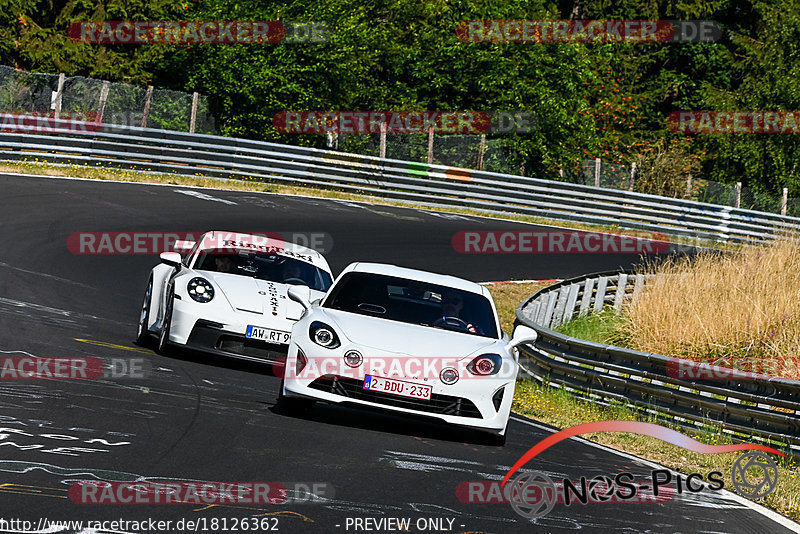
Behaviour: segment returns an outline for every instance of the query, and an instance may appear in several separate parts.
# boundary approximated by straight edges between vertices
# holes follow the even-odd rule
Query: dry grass
[[[737,255],[701,254],[693,258],[674,259],[648,270],[661,275],[648,283],[642,293],[626,310],[626,320],[620,328],[627,345],[640,350],[706,361],[724,360],[732,362],[765,358],[783,376],[796,379],[800,361],[800,239],[777,241],[770,246],[747,248]]]

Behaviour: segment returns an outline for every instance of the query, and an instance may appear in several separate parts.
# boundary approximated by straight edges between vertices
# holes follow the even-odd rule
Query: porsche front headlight
[[[197,302],[202,303],[210,302],[214,296],[214,288],[208,280],[200,277],[195,277],[190,280],[187,286],[187,290],[191,298]]]

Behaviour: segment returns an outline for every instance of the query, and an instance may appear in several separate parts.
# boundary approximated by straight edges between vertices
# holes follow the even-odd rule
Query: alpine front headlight
[[[502,364],[502,357],[498,354],[484,354],[477,357],[467,365],[467,369],[470,373],[481,376],[493,375],[499,372]]]
[[[200,277],[196,277],[191,279],[187,285],[188,292],[191,298],[197,302],[202,303],[210,302],[214,296],[214,288],[208,280]]]
[[[319,321],[315,321],[310,325],[309,332],[309,336],[312,341],[321,346],[330,349],[334,349],[340,346],[340,343],[338,337],[332,327]]]

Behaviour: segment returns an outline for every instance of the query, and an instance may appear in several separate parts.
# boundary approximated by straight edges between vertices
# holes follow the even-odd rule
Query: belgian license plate
[[[432,390],[431,386],[424,385],[393,379],[381,377],[377,377],[370,375],[366,375],[364,382],[363,389],[373,391],[426,400],[430,400]]]
[[[246,332],[246,338],[257,339],[279,344],[289,344],[290,338],[290,332],[285,332],[254,326],[248,326]]]

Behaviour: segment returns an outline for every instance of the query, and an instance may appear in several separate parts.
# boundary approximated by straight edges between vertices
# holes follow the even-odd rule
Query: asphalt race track
[[[262,231],[324,233],[334,246],[326,253],[335,274],[353,260],[378,261],[452,274],[477,281],[560,278],[629,266],[638,261],[638,254],[458,254],[450,243],[454,233],[465,230],[532,230],[532,225],[416,210],[301,197],[22,176],[2,175],[0,209],[0,356],[97,357],[108,363],[143,358],[152,366],[143,378],[83,380],[1,380],[0,392],[0,520],[20,519],[33,522],[28,530],[0,523],[0,532],[79,532],[78,528],[43,527],[44,521],[172,520],[171,532],[195,530],[173,526],[180,520],[204,521],[196,531],[229,532],[235,518],[271,518],[262,524],[282,532],[395,532],[371,520],[410,518],[409,532],[763,532],[778,533],[794,531],[727,491],[677,495],[667,503],[558,505],[545,517],[530,521],[517,514],[508,503],[461,503],[455,492],[461,481],[500,480],[517,458],[552,431],[516,416],[510,422],[508,444],[503,448],[475,444],[471,434],[424,421],[410,421],[390,415],[318,405],[304,418],[288,417],[274,409],[279,380],[268,366],[181,355],[165,358],[133,343],[138,312],[149,269],[158,261],[156,255],[75,255],[66,245],[74,232],[201,232],[212,229],[248,232]],[[68,497],[69,486],[76,480],[137,481],[260,481],[284,483],[295,502],[271,505],[97,505],[73,503]],[[553,446],[527,466],[559,478],[575,479],[627,470],[649,478],[651,465],[575,439]],[[303,484],[326,484],[317,502],[303,502]],[[110,525],[94,532],[148,532]]]

